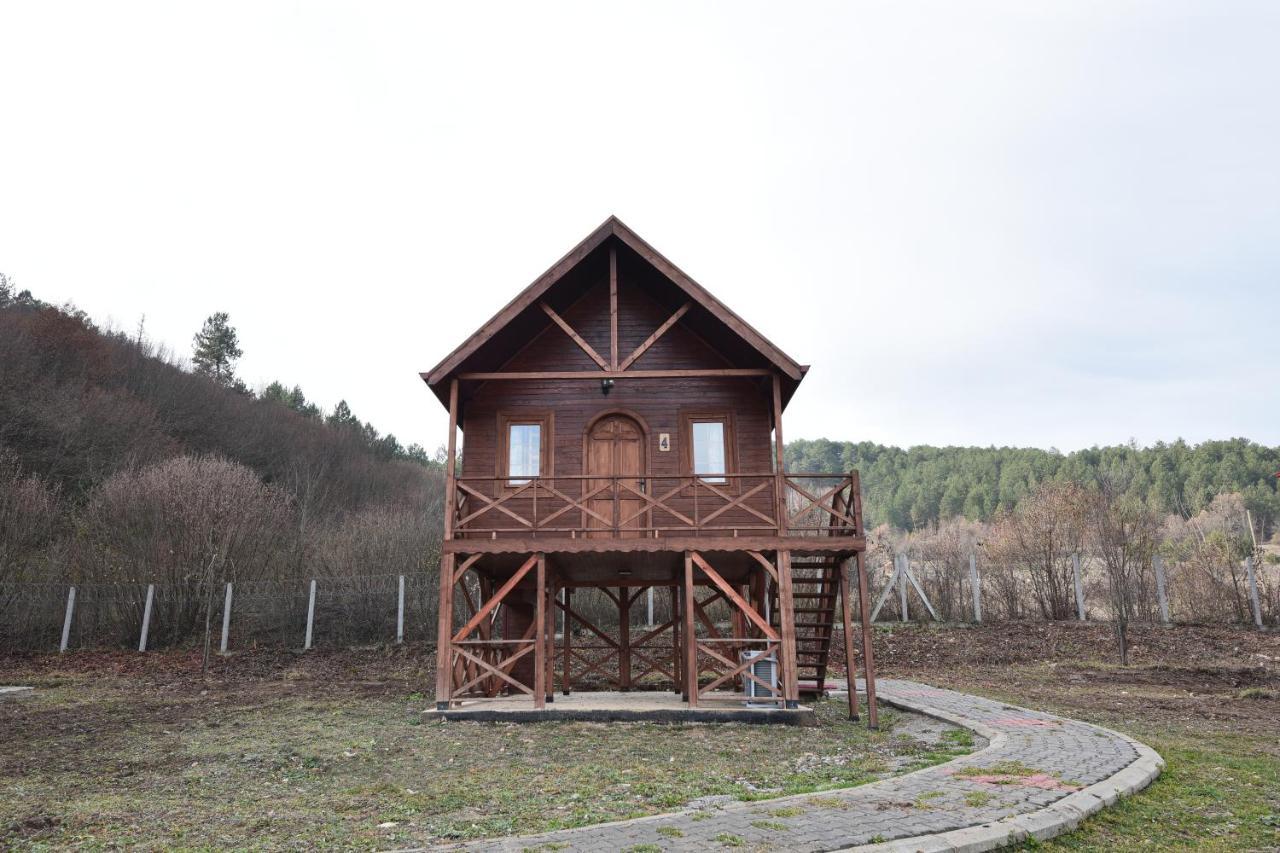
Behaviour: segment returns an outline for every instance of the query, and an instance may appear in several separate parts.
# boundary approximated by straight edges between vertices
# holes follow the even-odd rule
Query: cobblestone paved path
[[[471,850],[547,851],[769,849],[820,851],[875,844],[891,850],[983,850],[1033,834],[1043,838],[1075,826],[1084,816],[1147,784],[1158,772],[1162,762],[1150,749],[1120,734],[1084,723],[914,682],[887,679],[877,683],[880,699],[887,704],[936,716],[978,732],[990,741],[986,749],[950,762],[855,788],[753,802],[742,802],[544,834],[473,843],[460,848]]]

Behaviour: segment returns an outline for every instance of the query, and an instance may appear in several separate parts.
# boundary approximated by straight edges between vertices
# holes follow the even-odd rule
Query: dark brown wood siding
[[[584,474],[584,432],[595,419],[612,411],[632,414],[645,430],[648,494],[661,495],[674,488],[682,474],[682,412],[723,413],[732,418],[736,472],[764,475],[772,471],[770,386],[767,379],[734,377],[673,380],[619,379],[606,397],[596,381],[499,381],[480,385],[463,404],[463,479],[498,477],[499,417],[510,414],[552,412],[553,418],[551,473],[557,476]],[[629,282],[627,267],[619,269],[619,353],[622,360],[644,341],[680,306],[663,305],[646,295],[639,269]],[[636,361],[633,369],[714,369],[734,366],[679,322]],[[505,371],[561,370],[598,370],[598,365],[557,326],[550,324],[501,368]],[[601,279],[572,304],[555,308],[582,338],[607,359],[610,348],[610,311],[607,269],[599,269]],[[734,508],[715,519],[715,525],[763,525],[758,517]],[[755,509],[773,518],[772,485],[746,501]],[[701,517],[723,505],[723,500],[703,490],[699,496]],[[693,515],[693,496],[684,493],[672,501],[674,507],[687,515]],[[736,495],[763,482],[764,478],[733,482],[727,490]],[[503,526],[500,513],[490,512],[472,523],[483,526]],[[556,482],[556,487],[574,498],[581,494],[579,481]],[[530,504],[518,498],[511,507],[522,515]],[[670,435],[670,450],[659,450],[659,435]],[[500,484],[488,482],[479,490],[494,496]],[[565,519],[571,526],[582,523],[579,514],[571,511]],[[653,524],[675,523],[669,518],[658,517]]]

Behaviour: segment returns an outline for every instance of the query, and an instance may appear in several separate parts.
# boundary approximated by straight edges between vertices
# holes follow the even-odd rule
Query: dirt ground
[[[878,670],[884,675],[915,678],[943,686],[964,685],[989,695],[1010,690],[1025,698],[1020,702],[1049,710],[1059,709],[1087,720],[1093,715],[1113,720],[1130,718],[1181,725],[1201,725],[1280,739],[1280,634],[1230,627],[1188,626],[1131,628],[1131,666],[1120,668],[1112,629],[1104,625],[1016,623],[974,627],[895,626],[877,629],[875,649]]]
[[[519,725],[425,724],[419,711],[431,705],[434,656],[426,647],[310,651],[259,649],[215,659],[203,680],[198,652],[83,652],[0,658],[0,684],[33,684],[38,695],[0,704],[0,846],[291,847],[374,848],[569,826],[667,810],[702,795],[761,796],[863,782],[962,751],[964,745],[935,731],[897,743],[891,731],[876,738],[841,718],[833,702],[824,707],[825,731],[817,740],[799,730],[766,740],[740,726],[647,727],[549,723],[536,737]],[[1280,849],[1280,635],[1215,627],[1134,628],[1132,667],[1116,666],[1113,637],[1106,626],[1032,623],[973,627],[884,626],[876,629],[876,652],[882,675],[908,677],[1092,721],[1139,736],[1164,755],[1170,768],[1152,788],[1048,846],[1066,849]],[[688,772],[673,773],[675,753],[700,756]]]
[[[703,796],[758,799],[851,786],[948,760],[975,747],[972,733],[921,717],[887,712],[880,733],[851,722],[840,700],[815,703],[818,726],[801,728],[713,724],[470,723],[433,721],[422,713],[435,704],[424,688],[432,682],[432,654],[420,648],[291,653],[259,651],[218,659],[208,679],[201,680],[198,654],[101,652],[4,660],[0,680],[35,685],[32,696],[0,703],[0,847],[289,848],[385,849],[437,843],[444,840],[527,833],[671,811]]]

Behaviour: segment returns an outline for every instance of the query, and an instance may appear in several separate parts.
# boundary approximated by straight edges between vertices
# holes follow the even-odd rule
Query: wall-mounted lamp
[[[608,396],[614,385],[614,380],[606,378],[602,380],[601,385],[602,395]]]

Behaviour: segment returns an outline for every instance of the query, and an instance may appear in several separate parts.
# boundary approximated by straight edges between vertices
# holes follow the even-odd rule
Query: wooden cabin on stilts
[[[439,601],[437,709],[444,714],[504,702],[534,720],[551,712],[557,683],[570,696],[577,678],[602,672],[605,662],[575,646],[584,630],[610,657],[610,676],[622,692],[659,678],[678,695],[677,709],[774,709],[763,714],[776,721],[799,709],[802,693],[823,691],[839,613],[851,684],[859,648],[874,727],[874,670],[868,628],[865,541],[858,474],[806,474],[784,470],[782,413],[807,371],[614,217],[609,218],[422,378],[449,411],[449,443]],[[575,606],[574,594],[585,589],[601,590],[616,605],[620,620],[615,633],[590,622]],[[633,634],[629,612],[651,588],[669,599],[671,619]],[[857,718],[857,690],[850,689],[850,715]],[[855,597],[862,633],[853,632]],[[459,463],[459,430],[466,440]]]

